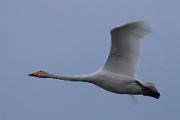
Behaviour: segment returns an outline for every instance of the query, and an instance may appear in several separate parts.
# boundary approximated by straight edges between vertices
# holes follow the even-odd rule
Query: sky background
[[[180,4],[179,0],[156,0],[158,1],[132,0],[1,0],[0,3],[0,120],[93,120],[112,120],[121,119],[130,120],[134,119],[143,120],[170,120],[168,119],[176,120],[180,118],[180,80],[179,82],[180,67],[179,63],[180,59]],[[110,47],[110,36],[109,31],[114,27],[133,21],[145,20],[152,29],[154,31],[143,39],[141,49],[141,62],[138,74],[140,80],[145,82],[150,81],[154,82],[162,94],[159,100],[148,97],[141,96],[137,96],[138,103],[136,104],[132,101],[128,95],[120,95],[108,92],[94,85],[77,82],[76,83],[49,79],[39,79],[27,76],[27,74],[39,69],[57,73],[72,74],[86,74],[95,71],[103,65],[108,55]]]

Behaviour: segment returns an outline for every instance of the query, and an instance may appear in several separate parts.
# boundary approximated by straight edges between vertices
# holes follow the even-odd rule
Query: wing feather
[[[121,74],[127,75],[133,77],[135,77],[136,74],[137,64],[138,66],[139,56],[140,40],[141,38],[151,31],[145,24],[144,22],[132,22],[119,27],[117,27],[111,30],[111,48],[110,53],[103,69],[116,73]]]

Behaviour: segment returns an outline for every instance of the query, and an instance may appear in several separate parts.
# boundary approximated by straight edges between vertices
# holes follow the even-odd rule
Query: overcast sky
[[[177,0],[156,0],[158,1],[132,0],[1,0],[0,3],[0,120],[120,120],[118,119],[131,120],[135,119],[142,120],[176,120],[180,118],[180,77],[180,67],[179,63],[180,59],[180,2]],[[151,81],[155,83],[162,95],[159,100],[148,97],[141,96],[137,96],[138,103],[136,105],[128,95],[120,95],[108,92],[91,84],[67,82],[50,79],[39,79],[27,76],[27,74],[39,69],[57,73],[72,74],[85,74],[95,71],[103,65],[108,55],[110,47],[110,36],[109,31],[114,27],[122,25],[129,21],[145,20],[152,29],[154,31],[143,39],[141,46],[141,62],[138,74],[140,80],[144,82]]]

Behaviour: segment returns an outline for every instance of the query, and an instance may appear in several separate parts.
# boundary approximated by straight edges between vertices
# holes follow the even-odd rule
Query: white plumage
[[[64,80],[77,81],[87,82],[92,83],[104,89],[115,93],[122,94],[141,95],[150,96],[159,99],[160,95],[153,83],[145,83],[143,84],[138,81],[136,77],[136,74],[139,61],[139,57],[140,39],[144,37],[146,34],[150,32],[150,29],[142,22],[132,22],[119,27],[117,27],[111,30],[111,48],[110,53],[107,60],[105,64],[102,68],[95,72],[87,75],[70,75],[54,74],[43,71],[38,71],[28,75],[41,78],[52,78]]]

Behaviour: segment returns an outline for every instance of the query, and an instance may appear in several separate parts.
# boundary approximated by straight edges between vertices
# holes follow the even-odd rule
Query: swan
[[[137,75],[136,74],[139,61],[139,57],[140,39],[144,37],[145,35],[151,31],[150,29],[144,22],[140,21],[134,21],[136,22],[131,22],[115,28],[111,30],[111,47],[109,55],[105,64],[105,65],[95,72],[89,74],[83,75],[73,75],[55,74],[40,70],[39,70],[28,75],[31,76],[41,78],[52,78],[61,80],[74,81],[78,81],[90,83],[94,84],[108,91],[119,94],[140,95],[148,96],[154,98],[159,99],[160,95],[160,94],[155,86],[152,82],[148,82],[142,83],[137,79]]]

